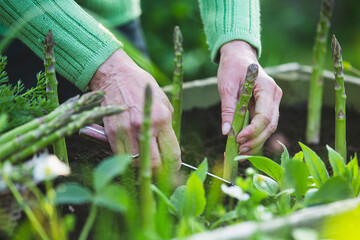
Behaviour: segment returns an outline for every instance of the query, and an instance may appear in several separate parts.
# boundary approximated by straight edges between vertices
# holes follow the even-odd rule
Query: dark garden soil
[[[183,114],[181,143],[182,147],[182,161],[196,166],[200,164],[204,157],[208,158],[210,169],[215,163],[223,161],[223,154],[225,147],[226,137],[221,134],[220,106],[218,105],[208,109],[194,109]],[[282,147],[277,143],[277,139],[286,146],[290,154],[293,155],[301,150],[298,141],[305,143],[306,112],[306,104],[302,103],[294,106],[282,106],[280,109],[280,115],[278,127],[276,131],[265,144],[263,150],[262,154],[275,160],[278,161],[282,152]],[[75,134],[68,139],[69,161],[73,164],[81,166],[81,173],[88,171],[106,157],[112,154],[109,146],[98,144],[82,138]],[[327,163],[327,155],[326,144],[334,148],[334,108],[324,107],[322,114],[321,141],[319,145],[306,144],[312,149]],[[347,135],[348,157],[360,152],[360,115],[348,108],[347,113]],[[245,162],[240,164],[239,169],[240,172],[251,164]],[[84,182],[90,181],[85,177]]]

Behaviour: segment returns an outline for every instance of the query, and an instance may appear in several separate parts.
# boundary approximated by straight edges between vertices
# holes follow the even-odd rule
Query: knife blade
[[[83,137],[87,138],[93,141],[96,141],[102,143],[108,143],[108,140],[105,131],[104,127],[101,126],[97,124],[91,124],[80,129],[79,131],[79,135]],[[222,181],[230,185],[231,186],[235,186],[233,183],[220,177],[215,175],[208,172],[206,172],[207,175]],[[197,169],[196,167],[186,163],[182,162],[181,165],[194,170],[198,170]],[[130,157],[135,158],[139,157],[139,154],[136,154]]]

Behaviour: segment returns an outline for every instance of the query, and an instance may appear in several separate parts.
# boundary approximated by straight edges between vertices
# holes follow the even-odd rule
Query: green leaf
[[[56,193],[55,204],[81,204],[90,202],[92,199],[92,192],[87,188],[77,183],[67,183],[65,184],[60,184],[55,190]]]
[[[203,184],[200,179],[196,174],[192,173],[187,181],[185,195],[185,207],[184,214],[187,216],[197,216],[201,214],[204,210],[206,205],[205,190]]]
[[[242,156],[238,156],[234,159],[237,161],[245,159],[249,160],[253,165],[255,167],[261,171],[267,174],[271,177],[278,182],[280,182],[282,178],[284,169],[278,164],[272,160],[268,158],[260,156],[248,156],[244,155]]]
[[[334,176],[342,176],[346,177],[348,176],[348,172],[346,168],[345,162],[342,156],[333,149],[330,146],[326,145],[328,152],[329,161],[332,167],[334,174]]]
[[[279,185],[277,182],[270,178],[266,176],[258,174],[255,174],[253,178],[253,181],[255,186],[258,190],[267,194],[267,195],[275,197],[279,189]]]
[[[307,198],[305,203],[306,205],[321,204],[342,200],[353,197],[353,193],[348,183],[344,178],[338,176],[330,179],[321,186],[318,191],[311,195]]]
[[[211,225],[210,229],[214,229],[215,228],[221,224],[226,223],[230,221],[234,220],[239,217],[238,216],[236,210],[232,210],[232,211],[227,212],[224,216],[219,219]]]
[[[207,158],[204,158],[203,162],[201,163],[196,171],[193,172],[200,178],[201,182],[204,182],[206,178],[208,169],[208,165]]]
[[[174,206],[175,210],[175,214],[180,217],[185,217],[183,216],[189,217],[193,216],[194,217],[200,215],[204,211],[206,204],[205,192],[203,184],[200,178],[193,172],[190,176],[187,181],[186,186],[179,186],[175,191],[170,198],[170,203]]]
[[[296,196],[304,196],[308,188],[308,185],[307,185],[309,173],[308,169],[305,163],[303,162],[297,161],[291,160],[293,161],[289,161],[285,168],[285,174],[284,172],[286,182],[290,187],[295,189],[295,192]]]
[[[160,198],[161,199],[164,201],[169,208],[172,213],[176,213],[177,211],[175,207],[172,203],[165,195],[156,185],[152,184],[151,183],[151,188],[153,192],[157,194]]]
[[[104,189],[100,190],[102,191],[97,193],[94,199],[94,203],[99,206],[105,207],[111,210],[121,212],[126,212],[128,208],[129,204],[129,199],[128,195],[126,191],[123,187],[113,184],[109,184],[111,185],[107,185]]]
[[[115,155],[104,160],[97,166],[93,174],[94,187],[95,191],[99,191],[101,188],[105,187],[108,183],[112,181],[112,179],[119,175],[123,174],[126,170],[129,164],[132,160],[129,156],[125,155]]]
[[[173,206],[174,206],[175,212],[172,213],[178,216],[179,217],[180,217],[184,215],[185,203],[185,198],[186,186],[184,185],[180,186],[179,186],[174,192],[170,198],[170,201]]]
[[[302,162],[304,157],[303,154],[303,152],[302,151],[298,151],[300,152],[296,153],[292,159],[292,160],[297,161],[301,161]]]
[[[355,196],[357,196],[359,192],[360,182],[360,175],[358,163],[357,157],[356,154],[347,165],[346,167],[349,173],[349,177],[352,188],[354,190]]]
[[[303,152],[306,164],[308,167],[309,172],[311,176],[313,176],[316,185],[319,187],[322,185],[329,179],[329,175],[324,163],[320,158],[315,152],[305,145],[299,142]]]
[[[290,158],[288,151],[285,145],[279,141],[277,142],[282,146],[284,151],[283,152],[281,155],[281,166],[284,167],[285,167],[288,162],[289,162]]]

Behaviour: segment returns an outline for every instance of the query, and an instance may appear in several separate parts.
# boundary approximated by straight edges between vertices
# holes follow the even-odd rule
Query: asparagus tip
[[[341,47],[334,33],[332,37],[332,42],[331,46],[332,48],[332,53],[333,59],[338,58],[341,56]]]
[[[250,64],[247,69],[246,79],[247,79],[252,82],[253,81],[257,78],[259,69],[257,64],[253,63],[254,64]]]

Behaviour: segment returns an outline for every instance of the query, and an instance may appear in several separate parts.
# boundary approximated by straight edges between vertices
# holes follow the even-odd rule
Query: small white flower
[[[223,184],[221,186],[222,191],[226,194],[230,196],[239,200],[240,201],[246,201],[250,198],[249,194],[243,192],[242,188],[238,186],[232,186],[228,187],[227,185]]]
[[[63,175],[61,176],[66,176],[70,174],[70,168],[63,162],[58,159],[55,155],[43,154],[33,159],[34,163],[33,176],[35,182],[47,180],[51,180],[58,176]]]
[[[272,219],[273,219],[273,214],[267,209],[262,205],[258,205],[254,211],[254,213],[257,219],[262,221],[266,221]]]

